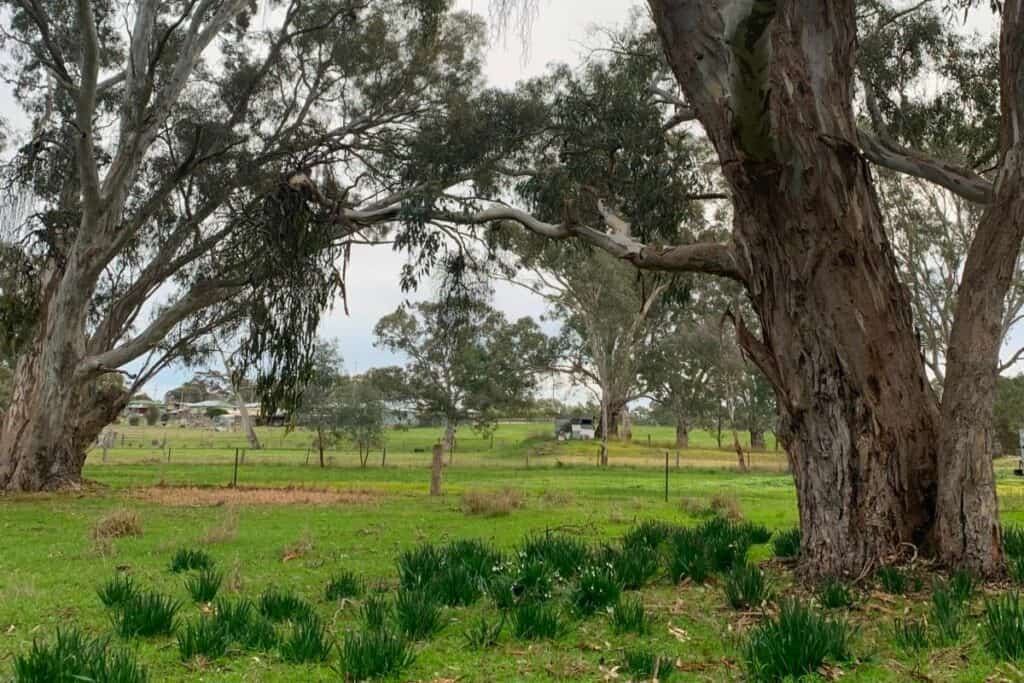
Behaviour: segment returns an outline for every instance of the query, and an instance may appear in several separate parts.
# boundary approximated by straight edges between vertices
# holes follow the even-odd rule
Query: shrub
[[[549,533],[531,535],[525,540],[521,549],[521,555],[526,560],[540,560],[550,565],[562,578],[567,579],[575,576],[590,558],[590,551],[585,542],[576,537],[563,534]]]
[[[181,605],[167,596],[154,592],[136,593],[125,601],[114,615],[115,629],[121,637],[168,635],[175,630],[175,617]]]
[[[492,577],[487,584],[487,593],[498,609],[505,610],[512,608],[515,604],[517,599],[517,584],[515,578],[507,574],[499,574]]]
[[[483,579],[488,579],[502,566],[504,559],[502,553],[483,541],[476,539],[462,539],[448,544],[442,551],[446,563],[460,566],[465,568],[472,574]]]
[[[571,594],[571,600],[574,607],[579,614],[588,616],[617,602],[621,593],[622,587],[612,569],[607,566],[596,565],[585,568],[580,574]]]
[[[518,605],[512,613],[512,625],[514,637],[525,640],[536,640],[559,637],[567,629],[559,610],[553,605],[549,603],[533,602],[526,602]]]
[[[797,528],[792,528],[787,530],[776,531],[772,539],[772,546],[775,557],[783,558],[794,558],[799,556],[801,541],[801,531]]]
[[[472,649],[483,649],[497,644],[499,638],[505,622],[505,617],[503,614],[497,622],[489,620],[486,616],[481,616],[472,622],[464,635],[467,646]]]
[[[304,615],[313,612],[312,606],[291,592],[283,592],[273,587],[269,587],[259,596],[258,609],[261,614],[272,621],[278,622],[286,620],[300,618]]]
[[[400,635],[385,629],[365,629],[361,631],[346,633],[341,648],[341,668],[346,680],[359,681],[388,677],[396,674],[411,665],[414,659],[414,655],[407,641]]]
[[[410,588],[429,585],[434,579],[445,559],[444,554],[440,549],[431,544],[424,544],[410,550],[405,551],[398,556],[397,561],[398,572],[401,586],[405,588]]]
[[[704,522],[697,527],[696,531],[712,571],[727,571],[736,564],[745,561],[750,542],[746,532],[740,525],[723,518],[715,516]]]
[[[650,631],[651,625],[642,601],[639,597],[622,598],[614,607],[611,616],[611,623],[613,631],[617,634],[632,633],[645,636]]]
[[[622,547],[634,550],[638,548],[646,548],[652,550],[657,550],[663,542],[668,539],[673,530],[673,526],[665,522],[654,520],[647,520],[636,525],[624,534],[622,541]]]
[[[461,505],[463,512],[468,515],[479,515],[491,517],[508,515],[512,511],[522,507],[524,498],[522,492],[514,489],[506,488],[500,491],[494,490],[468,490],[463,494]]]
[[[725,577],[723,587],[727,601],[733,608],[740,609],[752,607],[759,605],[768,597],[768,589],[764,574],[756,565],[746,563],[734,567]]]
[[[669,563],[670,577],[674,583],[688,578],[696,583],[703,583],[712,570],[705,552],[701,537],[692,529],[679,529],[671,538],[669,549]]]
[[[881,567],[876,573],[876,576],[882,589],[889,594],[898,595],[906,593],[907,589],[907,578],[904,572],[897,567],[891,566]]]
[[[138,593],[138,589],[135,585],[131,576],[124,574],[118,574],[97,589],[98,596],[103,605],[109,608],[116,608],[121,606],[130,598]]]
[[[400,589],[395,600],[395,614],[397,623],[405,636],[411,639],[416,640],[429,637],[441,628],[441,617],[442,607],[435,595],[425,590],[413,589]]]
[[[279,635],[273,623],[264,617],[254,615],[253,619],[247,624],[244,631],[237,639],[245,648],[253,650],[266,652],[276,647],[279,641]]]
[[[1002,530],[1003,547],[1006,555],[1011,558],[1017,558],[1024,557],[1024,527],[1013,525],[1008,526],[1004,526]]]
[[[211,569],[203,569],[197,573],[187,577],[185,581],[185,587],[194,602],[199,603],[210,602],[215,598],[223,580],[223,576],[221,573]]]
[[[471,605],[478,601],[483,594],[484,588],[484,580],[470,568],[462,564],[446,563],[436,577],[429,589],[442,604],[449,606],[466,606]]]
[[[225,628],[224,624],[213,618],[204,617],[193,623],[189,623],[177,633],[177,639],[180,657],[184,661],[188,661],[200,656],[206,659],[215,659],[224,655],[230,642],[230,637]]]
[[[849,588],[839,580],[833,577],[828,577],[819,587],[817,594],[819,600],[822,605],[827,608],[838,608],[849,607],[853,602],[853,597]]]
[[[125,509],[119,509],[111,512],[98,519],[92,528],[91,535],[94,540],[106,540],[131,536],[141,536],[143,532],[141,521],[137,512]]]
[[[344,571],[333,576],[328,582],[325,588],[325,599],[330,602],[334,602],[343,599],[357,597],[363,594],[363,585],[361,580],[351,571]]]
[[[936,584],[933,590],[930,609],[931,621],[937,630],[940,642],[947,644],[957,642],[960,638],[962,630],[962,604],[952,592],[945,586]]]
[[[213,567],[214,563],[212,558],[206,552],[199,550],[182,548],[177,551],[172,558],[170,564],[170,570],[175,573],[194,570],[209,569]]]
[[[998,660],[1017,660],[1024,659],[1024,610],[1021,605],[1019,592],[1014,591],[986,601],[984,627],[987,648]]]
[[[518,567],[513,592],[525,600],[546,598],[550,596],[556,572],[552,566],[540,558],[525,559]]]
[[[657,573],[659,566],[659,557],[656,549],[646,544],[639,544],[621,547],[605,546],[597,553],[596,562],[609,566],[623,587],[627,589],[637,589],[647,584]]]
[[[732,521],[740,521],[743,517],[741,509],[738,500],[734,495],[728,494],[714,494],[710,500],[709,509],[712,514]]]
[[[738,530],[745,536],[749,544],[754,545],[758,545],[766,543],[771,539],[772,535],[768,528],[763,524],[751,522],[742,522],[737,525]]]
[[[333,647],[327,635],[326,629],[318,616],[311,612],[307,612],[294,621],[290,633],[280,642],[279,652],[283,661],[289,663],[322,662],[328,658]]]
[[[367,628],[374,629],[383,629],[385,626],[391,614],[392,608],[386,597],[379,593],[375,593],[368,596],[363,603],[360,611]]]
[[[895,619],[892,626],[893,640],[897,647],[905,652],[911,654],[926,649],[928,645],[927,627],[923,621],[911,619],[904,620]]]
[[[124,650],[111,650],[107,639],[90,638],[74,628],[65,630],[58,627],[55,639],[51,644],[34,640],[28,653],[14,655],[13,660],[14,683],[71,683],[79,681],[90,681],[116,683],[144,683],[149,680],[148,671],[136,661],[133,654]]]
[[[217,624],[227,635],[229,639],[238,640],[242,637],[253,620],[255,607],[250,600],[246,599],[234,603],[219,599],[214,606],[214,614],[213,618]]]
[[[758,681],[776,681],[789,676],[796,678],[816,671],[826,660],[843,661],[849,659],[852,631],[844,620],[832,620],[819,614],[803,604],[794,600],[784,600],[780,606],[780,611],[777,618],[769,619],[752,630],[743,648],[743,657],[750,679]]]
[[[630,678],[637,680],[655,680],[661,682],[670,681],[675,673],[675,669],[672,657],[657,654],[647,649],[632,649],[624,651],[623,668],[631,674]]]

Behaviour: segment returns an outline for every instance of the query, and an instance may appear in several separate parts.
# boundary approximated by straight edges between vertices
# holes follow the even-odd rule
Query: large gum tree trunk
[[[723,59],[714,41],[694,41],[694,24],[724,31],[715,4],[656,0],[651,5],[679,83],[686,90],[715,145],[734,199],[734,238],[750,300],[762,326],[760,339],[741,326],[740,343],[773,383],[783,417],[782,437],[792,463],[802,530],[802,567],[807,574],[854,576],[931,541],[936,483],[937,401],[927,381],[915,338],[908,294],[899,281],[866,163],[853,141],[858,139],[851,102],[856,39],[853,0],[825,3],[808,0],[757,2],[737,31],[736,57]]]
[[[689,448],[689,422],[685,414],[678,414],[676,418],[676,427],[675,431],[676,437],[676,448],[683,449]]]

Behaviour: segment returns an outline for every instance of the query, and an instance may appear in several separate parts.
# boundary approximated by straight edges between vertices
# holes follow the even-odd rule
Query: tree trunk
[[[442,492],[442,476],[444,448],[443,444],[436,444],[433,446],[431,471],[430,496],[440,496]]]
[[[750,435],[750,446],[751,450],[765,450],[766,446],[764,429],[762,429],[751,427],[749,431]]]
[[[1005,155],[996,184],[996,196],[982,217],[964,267],[948,350],[942,408],[942,435],[940,440],[937,535],[941,558],[950,565],[966,568],[981,576],[998,576],[1004,569],[997,499],[992,461],[993,445],[992,423],[1004,301],[1012,279],[1024,232],[1024,197],[1019,193],[1024,179],[1024,142],[1020,142]]]
[[[322,429],[319,425],[317,428],[317,444],[319,456],[319,464],[321,468],[325,468],[324,448],[323,433]]]
[[[631,418],[628,407],[624,405],[619,413],[621,421],[620,426],[620,440],[626,443],[631,443],[633,435],[632,433]]]
[[[455,440],[457,422],[455,418],[448,417],[446,420],[445,432],[442,443],[444,452],[449,454],[449,462],[451,463],[453,459],[453,451]]]
[[[734,445],[734,449],[737,455],[738,461],[738,468],[741,473],[747,473],[749,470],[749,465],[748,460],[740,442],[737,431],[734,429],[732,433]]]
[[[256,450],[260,449],[261,445],[257,436],[254,430],[253,422],[246,405],[240,394],[235,391],[235,398],[239,413],[239,418],[250,448]]]
[[[685,415],[679,414],[676,418],[676,447],[680,449],[685,449],[689,447],[689,423]]]
[[[734,236],[750,301],[760,321],[761,339],[739,324],[740,344],[773,384],[783,416],[782,437],[792,463],[802,530],[802,568],[811,575],[856,575],[906,551],[907,545],[929,546],[934,523],[938,410],[916,343],[908,293],[897,278],[894,258],[882,222],[867,163],[854,143],[858,138],[852,109],[856,36],[853,0],[823,3],[806,0],[754,4],[775,16],[751,15],[743,30],[746,64],[733,72],[714,50],[731,47],[692,40],[694,22],[721,28],[714,5],[653,0],[651,5],[675,72],[715,146],[734,200]],[[724,107],[721,86],[732,89],[734,98]]]

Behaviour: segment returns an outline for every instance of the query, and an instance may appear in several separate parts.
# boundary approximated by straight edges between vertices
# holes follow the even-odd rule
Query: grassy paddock
[[[340,640],[360,622],[360,600],[326,603],[323,588],[332,577],[349,570],[371,586],[384,581],[393,596],[397,584],[396,555],[421,543],[478,537],[509,552],[531,533],[560,528],[596,546],[620,537],[636,520],[657,519],[685,525],[697,524],[712,499],[775,531],[796,524],[795,498],[790,476],[778,472],[782,458],[772,453],[754,455],[772,467],[741,476],[727,454],[694,448],[676,471],[673,452],[669,475],[670,501],[664,502],[664,457],[641,441],[612,449],[613,468],[600,469],[588,463],[592,445],[545,443],[535,440],[508,452],[456,454],[454,466],[445,470],[445,496],[430,499],[425,459],[400,466],[361,468],[339,464],[325,469],[286,462],[271,465],[253,456],[241,470],[241,482],[247,486],[310,487],[336,494],[323,504],[291,502],[286,491],[270,504],[231,504],[195,504],[186,491],[154,501],[145,488],[156,485],[224,486],[233,475],[229,463],[172,455],[172,463],[110,458],[105,465],[90,455],[85,476],[101,485],[87,493],[0,498],[4,546],[0,569],[0,680],[9,675],[11,655],[27,651],[34,637],[51,638],[57,627],[74,621],[93,636],[111,633],[110,615],[95,591],[119,570],[130,573],[136,585],[161,591],[182,603],[180,621],[194,622],[205,608],[190,600],[183,575],[169,571],[170,557],[183,546],[207,551],[223,574],[222,596],[255,598],[270,585],[312,602],[330,637]],[[616,634],[606,613],[571,618],[568,631],[556,639],[525,643],[512,638],[507,625],[495,646],[480,651],[466,647],[465,633],[480,615],[497,616],[487,599],[471,607],[444,609],[440,633],[415,645],[416,660],[400,680],[521,681],[600,680],[638,646],[671,657],[679,670],[673,680],[742,681],[742,635],[760,620],[756,610],[743,613],[729,608],[719,578],[701,586],[674,586],[661,574],[652,585],[626,595],[640,597],[654,623],[648,635]],[[839,611],[860,627],[853,645],[855,660],[841,665],[847,681],[985,681],[998,672],[1010,681],[1016,674],[987,655],[979,625],[984,615],[980,595],[969,606],[962,640],[915,654],[905,654],[894,645],[890,627],[893,617],[928,613],[928,590],[905,597],[882,595],[868,582],[854,588],[854,606]],[[158,680],[258,681],[339,680],[336,654],[323,664],[286,664],[278,654],[237,654],[203,663],[181,663],[173,636],[126,640]],[[498,492],[507,487],[521,494],[522,505],[497,516],[467,514],[462,507],[463,492]],[[776,597],[814,592],[794,586],[790,571],[770,558],[770,544],[753,546],[749,558],[763,564]],[[1011,478],[1009,461],[998,465],[1002,512],[1007,521],[1024,522],[1024,482]],[[123,511],[141,527],[141,534],[111,539],[95,529],[107,529],[112,513]],[[523,449],[536,449],[527,470]]]

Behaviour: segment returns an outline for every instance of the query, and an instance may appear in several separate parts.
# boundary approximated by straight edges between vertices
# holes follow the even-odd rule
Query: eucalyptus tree
[[[527,406],[538,384],[540,374],[548,370],[552,361],[552,344],[532,319],[527,317],[511,322],[476,294],[457,293],[434,302],[423,302],[400,308],[379,320],[375,328],[376,345],[405,357],[406,363],[401,367],[377,370],[373,375],[385,398],[412,404],[420,416],[442,418],[444,426],[443,446],[446,452],[451,452],[458,426],[467,423],[486,430],[505,410]]]
[[[227,330],[243,339],[238,360],[245,369],[253,369],[266,410],[294,405],[309,373],[310,352],[320,314],[335,296],[343,295],[346,247],[356,240],[373,239],[375,225],[390,221],[397,247],[416,251],[402,284],[409,287],[426,269],[446,259],[447,247],[419,207],[431,205],[459,182],[491,183],[463,120],[470,115],[515,121],[516,111],[503,117],[504,99],[481,91],[482,20],[468,15],[450,13],[447,0],[5,0],[2,49],[17,100],[26,110],[33,128],[5,170],[4,263],[17,262],[18,269],[5,269],[0,304],[4,346],[17,346],[12,403],[0,427],[0,490],[38,490],[74,484],[79,478],[86,448],[130,396],[158,371],[179,360],[187,364],[210,355],[212,334]],[[124,373],[129,379],[123,392],[100,380],[109,373]],[[399,199],[405,205],[400,217],[386,210]],[[8,287],[7,274],[17,273],[17,287]]]
[[[511,220],[549,238],[579,238],[643,269],[702,273],[736,281],[745,292],[759,324],[737,320],[738,343],[773,385],[782,415],[780,433],[792,461],[801,519],[803,565],[810,574],[856,574],[913,546],[950,564],[988,575],[1004,570],[989,443],[1003,308],[1024,233],[1024,196],[1019,191],[1024,170],[1024,9],[1020,0],[991,4],[999,20],[998,108],[986,119],[986,95],[972,87],[949,97],[926,87],[906,92],[907,100],[930,101],[933,126],[948,125],[941,114],[966,122],[971,133],[956,150],[918,149],[891,129],[892,109],[871,118],[856,101],[862,77],[871,96],[886,89],[859,60],[859,47],[871,41],[888,42],[896,54],[920,52],[901,30],[906,18],[931,11],[926,3],[899,10],[883,2],[788,0],[648,0],[662,48],[676,85],[652,84],[675,108],[663,118],[699,124],[713,149],[735,213],[729,241],[694,240],[671,221],[651,221],[618,205],[613,188],[600,188],[591,204],[600,216],[575,212],[543,218],[505,207],[468,218]],[[912,305],[883,222],[872,164],[932,182],[984,208],[966,257],[947,350],[943,399],[932,390],[915,333]],[[969,150],[981,151],[991,164],[974,168]],[[950,49],[940,58],[955,69],[962,54]],[[968,11],[975,1],[950,3]]]

